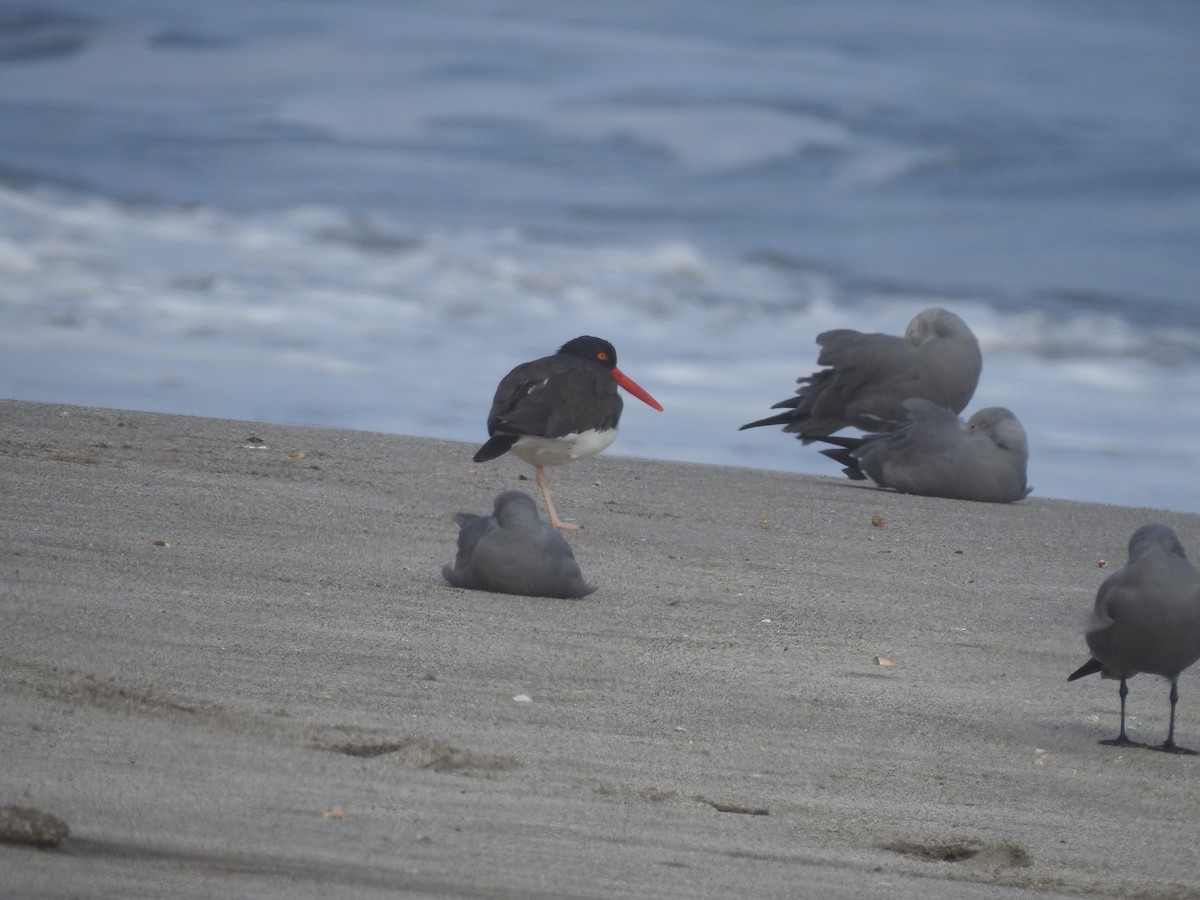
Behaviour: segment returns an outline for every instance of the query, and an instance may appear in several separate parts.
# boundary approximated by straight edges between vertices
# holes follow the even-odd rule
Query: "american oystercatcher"
[[[872,433],[891,430],[908,416],[903,401],[919,397],[959,414],[972,398],[983,366],[977,338],[960,317],[942,308],[928,308],[910,320],[903,337],[844,329],[821,332],[815,341],[821,348],[817,364],[828,367],[799,380],[795,395],[771,407],[788,411],[743,425],[739,430],[770,425],[784,425],[784,432],[795,433],[806,444],[850,426]]]
[[[520,364],[500,380],[487,421],[489,440],[474,454],[475,463],[494,459],[510,451],[535,467],[537,483],[545,502],[552,527],[575,531],[582,526],[562,522],[556,513],[544,467],[589,457],[603,451],[615,440],[623,402],[617,391],[618,385],[656,410],[664,409],[655,399],[616,367],[616,351],[610,342],[593,336],[580,336],[564,344],[555,355]]]

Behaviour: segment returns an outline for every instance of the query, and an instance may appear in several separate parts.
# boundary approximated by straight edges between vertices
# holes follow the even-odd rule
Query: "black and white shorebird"
[[[1093,657],[1068,677],[1068,682],[1100,671],[1103,677],[1120,679],[1120,731],[1118,737],[1100,742],[1109,745],[1144,746],[1127,738],[1125,722],[1127,679],[1139,673],[1156,674],[1170,681],[1170,724],[1165,742],[1155,748],[1166,752],[1195,754],[1174,742],[1175,716],[1178,698],[1177,679],[1183,671],[1200,659],[1200,572],[1190,563],[1174,530],[1162,524],[1149,524],[1136,529],[1129,542],[1129,562],[1100,585],[1091,617],[1085,628],[1085,639]]]
[[[770,425],[782,425],[785,432],[796,434],[805,444],[851,426],[866,432],[889,431],[907,417],[904,401],[918,397],[959,414],[973,397],[982,369],[982,357],[976,336],[958,315],[938,307],[923,310],[909,322],[903,337],[845,329],[830,330],[817,335],[816,342],[821,348],[817,364],[826,368],[799,379],[795,395],[772,406],[787,411],[743,425],[739,430]]]
[[[616,390],[619,386],[660,412],[664,407],[618,368],[614,345],[598,337],[580,336],[564,344],[556,354],[518,365],[500,381],[486,422],[490,439],[475,453],[474,462],[490,461],[510,451],[535,467],[537,483],[546,505],[552,527],[573,530],[582,526],[561,521],[553,504],[545,468],[596,455],[614,442],[624,403]]]
[[[534,500],[523,491],[504,491],[496,497],[491,515],[459,513],[453,519],[460,526],[455,563],[442,567],[446,581],[457,587],[511,594],[558,598],[579,598],[594,592],[596,588],[586,583],[566,539],[547,523],[539,518]]]
[[[975,501],[1006,503],[1023,499],[1031,490],[1026,481],[1028,442],[1025,430],[1012,412],[1002,407],[989,407],[975,412],[965,423],[952,411],[925,400],[911,399],[904,402],[909,417],[892,431],[858,437],[829,436],[818,439],[837,446],[820,452],[842,464],[844,473],[853,480],[871,479],[878,485],[909,494]]]

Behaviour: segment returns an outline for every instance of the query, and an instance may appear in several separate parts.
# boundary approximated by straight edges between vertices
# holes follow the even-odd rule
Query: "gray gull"
[[[843,464],[845,474],[856,481],[869,477],[878,485],[909,494],[978,501],[1004,503],[1020,500],[1032,491],[1026,481],[1028,443],[1025,431],[1013,413],[1003,407],[990,407],[977,411],[965,423],[952,412],[925,400],[913,399],[904,402],[910,416],[893,431],[858,438],[824,437],[819,440],[839,446],[820,452]]]
[[[966,406],[975,392],[983,365],[977,337],[959,316],[943,308],[926,308],[910,321],[903,337],[844,329],[821,332],[815,341],[821,348],[817,365],[828,367],[798,380],[797,394],[771,407],[788,411],[743,425],[740,430],[769,425],[784,425],[784,432],[795,433],[806,444],[850,426],[869,432],[889,430],[905,418],[904,400],[919,397],[959,414]]]
[[[442,571],[447,582],[456,587],[519,595],[561,598],[580,598],[597,590],[585,582],[570,547],[560,533],[539,518],[534,500],[526,493],[514,490],[501,493],[495,498],[492,516],[458,513],[453,519],[460,528],[455,564],[444,566]]]
[[[1102,744],[1144,746],[1128,739],[1125,726],[1127,679],[1139,673],[1156,674],[1170,681],[1170,724],[1165,742],[1154,749],[1175,753],[1195,754],[1174,742],[1175,715],[1178,698],[1177,680],[1181,672],[1200,659],[1200,574],[1186,557],[1184,549],[1173,529],[1161,524],[1148,524],[1136,529],[1129,542],[1129,559],[1125,566],[1108,577],[1098,589],[1093,613],[1084,631],[1092,658],[1068,677],[1068,682],[1099,671],[1103,677],[1120,679],[1120,734]]]

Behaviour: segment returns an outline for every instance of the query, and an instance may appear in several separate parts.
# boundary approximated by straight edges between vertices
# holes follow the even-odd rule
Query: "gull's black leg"
[[[1178,699],[1177,679],[1172,679],[1170,694],[1170,721],[1168,735],[1164,743],[1154,749],[1166,752],[1178,754],[1196,755],[1196,751],[1180,747],[1174,743],[1175,712]]]
[[[1119,692],[1120,702],[1120,732],[1117,738],[1099,741],[1100,744],[1114,746],[1132,746],[1141,747],[1146,745],[1130,740],[1127,735],[1125,726],[1126,714],[1126,698],[1128,694],[1127,679],[1121,675]]]

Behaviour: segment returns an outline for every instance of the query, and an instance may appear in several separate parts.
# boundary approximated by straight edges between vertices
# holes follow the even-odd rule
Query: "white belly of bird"
[[[577,459],[582,459],[598,454],[612,444],[618,434],[615,428],[602,431],[590,430],[575,434],[570,434],[554,438],[523,436],[513,445],[511,452],[532,465],[552,466],[564,464]]]

